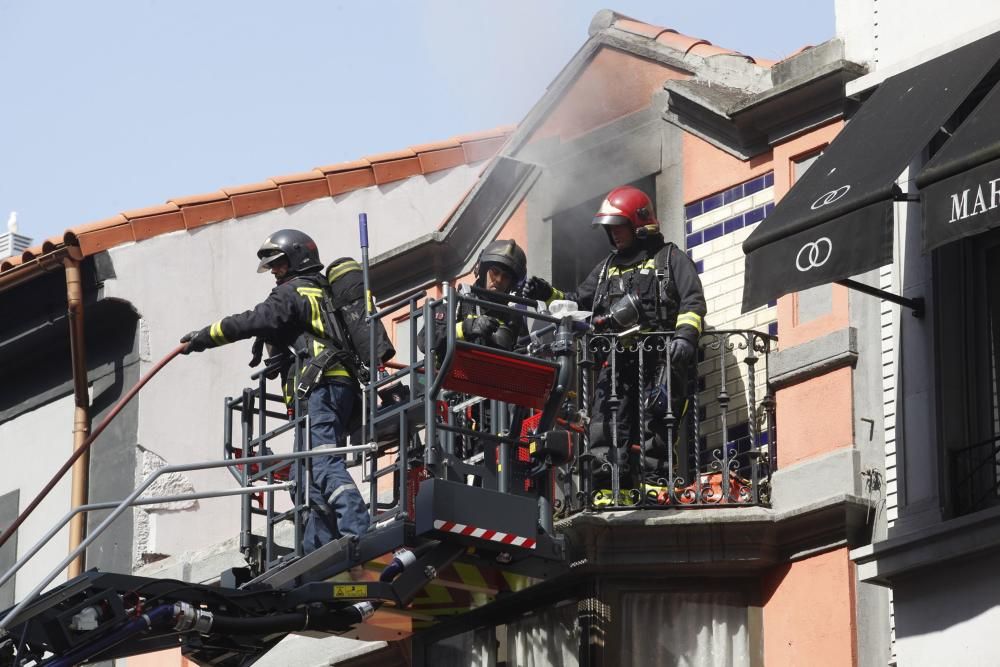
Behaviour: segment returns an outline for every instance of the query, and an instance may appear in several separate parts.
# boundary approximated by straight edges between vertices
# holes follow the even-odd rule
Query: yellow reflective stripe
[[[350,375],[348,371],[342,366],[338,364],[338,365],[333,368],[324,371],[323,375],[327,377],[349,377]]]
[[[459,340],[464,340],[463,322],[459,321],[456,325],[456,338]]]
[[[325,335],[325,331],[323,326],[319,304],[319,299],[323,294],[323,290],[318,288],[298,287],[297,289],[298,293],[304,296],[308,299],[311,310],[311,319],[310,324],[315,334],[321,336]]]
[[[211,325],[210,330],[210,335],[214,343],[218,346],[228,344],[229,342],[225,337],[222,331],[221,324],[221,320]]]
[[[552,301],[557,300],[561,300],[565,298],[565,293],[559,289],[552,287],[552,294],[548,300],[546,301],[546,305],[550,305]]]
[[[686,312],[678,315],[676,323],[677,326],[686,325],[690,326],[696,329],[700,335],[702,331],[702,318],[697,314],[693,312]]]
[[[328,282],[333,282],[346,273],[353,271],[360,271],[362,268],[358,262],[353,260],[350,260],[330,269],[327,275]]]

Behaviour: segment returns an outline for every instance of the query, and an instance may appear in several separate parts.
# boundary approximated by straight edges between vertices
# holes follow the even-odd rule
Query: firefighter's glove
[[[215,345],[211,338],[208,328],[192,331],[184,335],[180,340],[181,343],[187,343],[187,347],[183,350],[183,354],[189,354],[193,352],[201,352]]]
[[[670,343],[669,349],[672,365],[685,369],[695,357],[695,345],[683,337],[674,336]]]
[[[252,368],[259,366],[262,361],[265,342],[263,338],[257,337],[254,341],[252,347],[252,354],[251,359],[248,365]]]
[[[488,338],[499,328],[500,324],[499,320],[490,316],[481,315],[474,317],[465,319],[462,324],[462,329],[463,337],[467,340],[474,338]]]
[[[553,286],[541,277],[533,276],[528,279],[523,288],[522,294],[525,298],[544,301],[551,300],[553,293]]]

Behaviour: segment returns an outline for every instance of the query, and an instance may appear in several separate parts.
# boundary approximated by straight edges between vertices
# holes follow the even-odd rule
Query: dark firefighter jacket
[[[598,263],[576,290],[565,294],[555,289],[552,298],[565,298],[575,301],[582,310],[592,310],[596,316],[606,314],[611,306],[626,293],[632,293],[639,297],[641,306],[640,325],[642,329],[675,330],[675,334],[696,344],[703,327],[703,320],[707,309],[702,285],[695,266],[691,259],[673,243],[665,243],[662,236],[656,235],[637,242],[628,250],[612,252],[604,261]]]
[[[453,324],[456,328],[456,340],[465,340],[462,324],[468,319],[474,318],[479,314],[494,317],[504,326],[508,327],[515,343],[520,338],[527,335],[526,318],[512,315],[505,312],[481,306],[477,313],[477,306],[463,301],[458,306],[456,320]],[[445,308],[439,307],[433,312],[434,326],[435,351],[440,355],[444,352],[447,342],[447,312]],[[491,347],[499,347],[492,338],[488,340],[477,339],[467,341]],[[425,344],[424,328],[418,334],[418,347],[423,353]],[[492,300],[497,297],[483,296],[482,300]]]
[[[324,339],[328,340],[333,337],[326,329],[321,309],[324,292],[324,280],[320,271],[293,277],[272,289],[267,298],[251,310],[225,317],[205,328],[215,346],[259,336],[275,348],[305,351],[306,363],[325,349]],[[343,365],[336,363],[324,371],[325,378],[349,381],[351,376]],[[364,343],[366,350],[368,341],[365,336]]]

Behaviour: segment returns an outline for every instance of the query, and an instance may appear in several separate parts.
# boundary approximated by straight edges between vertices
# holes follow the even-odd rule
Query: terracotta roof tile
[[[280,186],[281,185],[304,182],[323,179],[324,175],[323,172],[314,169],[309,171],[301,172],[279,176],[270,177],[271,181]]]
[[[22,262],[27,262],[42,254],[43,250],[41,245],[38,245],[27,248],[21,253]]]
[[[51,252],[64,242],[63,234],[58,234],[60,235],[53,236],[43,241],[42,246],[44,254],[45,253]]]
[[[221,190],[216,190],[218,191],[202,194],[171,198],[168,202],[180,207],[216,202],[228,199],[227,193]]]
[[[243,194],[248,194],[277,189],[277,184],[269,180],[261,182],[237,186],[225,187],[220,189],[230,197]]]
[[[191,229],[236,217],[233,202],[226,197],[220,200],[197,204],[182,206],[181,211],[186,229]]]
[[[667,31],[667,29],[627,18],[621,18],[614,22],[614,27],[618,29],[651,39],[656,39],[663,32]]]
[[[316,169],[327,174],[343,171],[351,171],[366,168],[370,166],[370,161],[363,159],[340,163],[332,165],[317,167]]]
[[[507,136],[499,136],[494,138],[477,141],[463,142],[463,148],[465,152],[466,162],[473,163],[486,159],[495,155],[507,140]]]
[[[516,126],[502,126],[488,130],[454,136],[454,139],[463,144],[475,141],[499,137],[508,137],[516,128]]]
[[[374,166],[377,163],[410,158],[417,156],[415,152],[407,148],[401,150],[393,151],[367,156],[364,158]]]
[[[456,138],[450,138],[442,141],[427,143],[409,147],[412,152],[417,154],[434,151],[442,150],[452,148],[459,148],[461,144]]]
[[[12,268],[21,264],[22,262],[21,256],[11,256],[0,261],[0,271],[6,271]]]
[[[383,153],[353,161],[319,167],[310,171],[274,177],[261,182],[223,188],[214,192],[173,198],[164,204],[126,211],[110,218],[72,227],[61,236],[53,237],[17,256],[0,260],[0,272],[7,271],[31,258],[69,247],[71,255],[79,259],[125,243],[139,241],[170,232],[196,228],[212,223],[254,214],[302,203],[314,199],[342,194],[347,192],[484,160],[494,155],[514,131],[513,125],[453,137],[443,141],[421,144],[403,150]]]
[[[168,213],[179,212],[180,208],[174,204],[170,203],[159,205],[125,211],[120,214],[126,219],[129,220]]]
[[[320,172],[315,172],[320,174],[320,178],[293,182],[286,184],[279,184],[279,190],[283,206],[291,206],[304,203],[313,200],[331,196],[328,183],[324,175]]]
[[[680,33],[673,29],[649,24],[627,17],[619,15],[612,24],[612,28],[654,40],[663,45],[681,52],[686,55],[690,53],[703,57],[726,54],[744,57],[751,62],[768,68],[773,62],[766,60],[759,60],[732,50],[712,45],[709,41]]]
[[[163,213],[130,218],[130,223],[134,236],[134,241],[141,241],[155,236],[185,229],[184,217],[180,210]]]
[[[716,46],[707,41],[702,40],[695,44],[689,49],[689,53],[693,53],[702,57],[710,57],[716,55],[721,55],[725,54],[738,56],[742,55],[734,51]]]
[[[240,217],[276,209],[283,207],[281,194],[277,186],[270,189],[250,191],[244,194],[238,194],[231,196],[235,216]]]
[[[335,196],[350,191],[356,190],[375,185],[375,177],[372,168],[366,164],[366,166],[358,169],[338,171],[328,173],[326,177],[331,196]]]
[[[418,153],[418,159],[421,171],[425,174],[452,168],[466,162],[465,151],[462,146],[456,142],[456,147],[423,152]]]
[[[83,255],[88,256],[115,246],[136,240],[132,228],[124,215],[120,214],[111,218],[75,227],[66,231],[64,238],[65,244],[79,246]]]

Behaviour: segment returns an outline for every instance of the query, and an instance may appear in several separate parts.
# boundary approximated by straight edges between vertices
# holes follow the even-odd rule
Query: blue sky
[[[807,44],[817,44],[834,36],[833,1],[789,0],[640,1],[540,0],[315,1],[201,0],[36,1],[0,0],[0,223],[17,210],[21,233],[40,241],[69,227],[180,196],[195,194],[520,121],[584,41],[591,18],[603,7],[752,55],[778,59]]]

